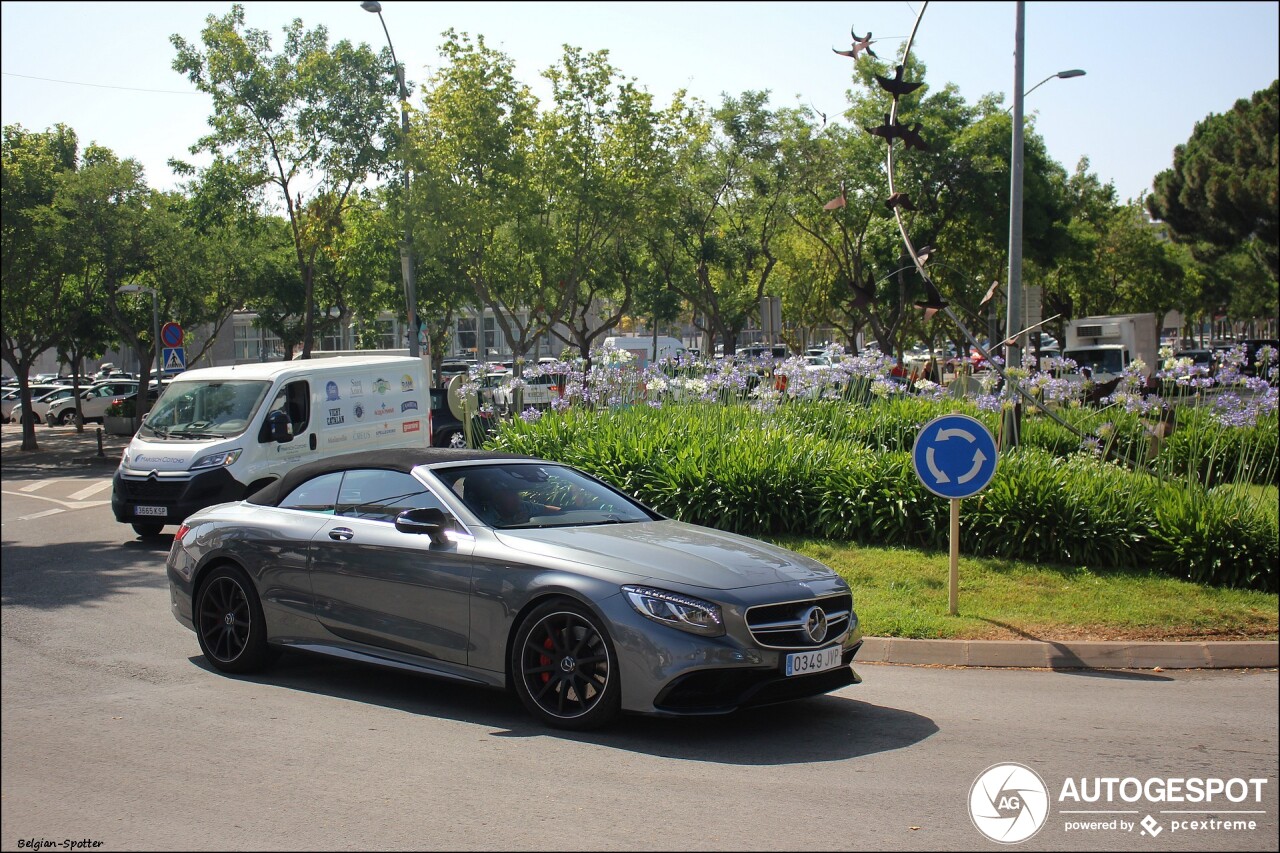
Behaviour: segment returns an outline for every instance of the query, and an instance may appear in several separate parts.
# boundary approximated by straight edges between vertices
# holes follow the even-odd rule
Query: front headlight
[[[637,612],[654,621],[681,630],[708,637],[720,636],[725,633],[720,607],[716,604],[674,593],[646,587],[626,585],[621,588],[628,601]]]
[[[210,467],[223,467],[231,465],[238,459],[243,450],[238,448],[227,451],[220,451],[216,453],[209,454],[198,459],[190,465],[191,470]]]

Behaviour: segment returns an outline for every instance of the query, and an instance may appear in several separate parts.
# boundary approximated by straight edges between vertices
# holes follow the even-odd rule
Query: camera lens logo
[[[1049,810],[1049,795],[1045,783],[1036,772],[1020,764],[1004,763],[991,766],[976,778],[969,795],[969,810],[972,822],[979,831],[993,841],[1010,844],[1022,842],[1034,836],[1045,824]]]

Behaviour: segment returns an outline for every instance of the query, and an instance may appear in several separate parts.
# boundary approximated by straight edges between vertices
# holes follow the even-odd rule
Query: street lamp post
[[[409,206],[410,176],[407,151],[407,145],[409,133],[408,96],[404,70],[396,57],[390,36],[381,12],[381,4],[375,0],[365,0],[360,4],[366,11],[377,14],[383,27],[396,71],[401,107],[402,152],[402,181],[404,196],[404,235],[401,247],[401,264],[404,283],[409,330],[408,334],[409,354],[414,357],[421,356],[418,338],[417,305],[415,286],[415,272],[412,245],[412,233]]]
[[[1016,369],[1022,366],[1021,348],[1018,336],[1022,329],[1023,180],[1024,166],[1024,151],[1023,104],[1025,95],[1052,79],[1077,77],[1086,74],[1082,69],[1065,70],[1049,76],[1024,92],[1024,59],[1025,1],[1016,2],[1015,49],[1015,77],[1012,109],[1011,204],[1009,232],[1007,313],[1006,322],[1006,367]],[[1017,444],[1018,414],[1019,405],[1015,394],[1015,405],[1005,416],[1005,447]],[[1017,381],[1015,376],[1009,381]]]
[[[150,293],[152,301],[153,313],[153,344],[155,352],[155,374],[157,383],[162,375],[162,365],[158,297],[155,289],[140,285],[122,285],[117,289],[117,293]],[[144,412],[146,405],[145,401],[138,399],[135,411],[135,417],[140,417]],[[140,382],[139,389],[144,386]]]

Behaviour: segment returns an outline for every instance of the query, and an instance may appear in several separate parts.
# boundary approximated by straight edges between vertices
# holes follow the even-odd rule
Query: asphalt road
[[[109,466],[69,468],[62,477],[8,465],[0,473],[0,576],[2,583],[0,682],[0,849],[63,848],[63,841],[91,841],[80,849],[301,850],[602,850],[995,849],[973,820],[968,799],[977,778],[995,763],[1017,762],[1040,774],[1048,799],[1047,815],[1023,808],[1043,828],[1018,846],[1026,849],[1271,850],[1277,849],[1277,675],[1275,671],[1088,672],[859,665],[864,683],[825,697],[724,718],[691,720],[628,719],[602,734],[568,735],[541,728],[508,695],[293,653],[262,677],[228,678],[205,666],[193,635],[171,617],[162,560],[169,544],[145,545],[109,515]],[[1208,803],[1156,801],[1171,779],[1223,779],[1225,790]],[[1115,777],[1111,799],[1073,801],[1062,792],[1094,788]],[[1223,819],[1255,823],[1242,829],[1190,827]],[[1103,825],[1068,831],[1069,821]],[[1145,816],[1158,834],[1140,834]]]

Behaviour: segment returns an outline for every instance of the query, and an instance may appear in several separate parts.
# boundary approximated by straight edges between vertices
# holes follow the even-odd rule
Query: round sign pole
[[[993,477],[998,461],[998,453],[994,438],[986,427],[974,418],[964,415],[952,414],[938,417],[924,425],[917,436],[912,452],[913,466],[923,485],[934,494],[950,499],[949,602],[949,615],[957,615],[958,609],[959,510],[962,499],[976,494],[986,487]]]
[[[949,615],[957,615],[958,609],[958,581],[960,505],[961,499],[953,497],[950,501],[950,529],[949,533],[950,543],[949,586]]]

